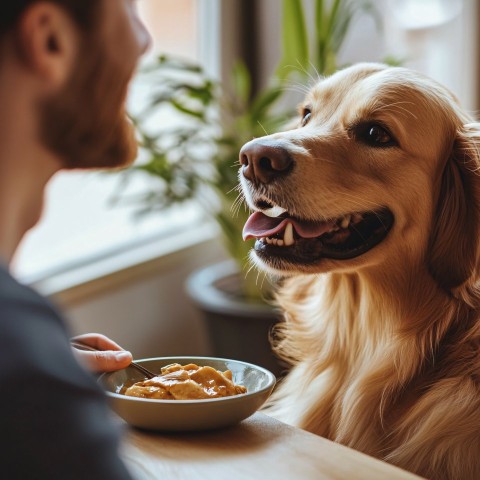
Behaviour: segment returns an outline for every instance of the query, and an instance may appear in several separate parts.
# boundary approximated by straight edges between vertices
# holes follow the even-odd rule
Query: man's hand
[[[109,338],[101,334],[93,333],[81,335],[72,338],[71,341],[77,341],[101,351],[83,351],[73,348],[74,353],[79,362],[91,371],[96,373],[101,372],[109,372],[125,368],[131,363],[132,359],[131,353],[125,350]]]

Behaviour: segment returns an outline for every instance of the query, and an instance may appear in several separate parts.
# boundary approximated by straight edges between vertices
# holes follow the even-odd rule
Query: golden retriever
[[[377,64],[358,64],[340,71],[313,86],[300,108],[300,120],[294,128],[250,141],[240,151],[240,182],[248,205],[254,212],[245,225],[244,238],[256,238],[252,256],[259,267],[284,278],[276,299],[286,315],[278,333],[277,351],[294,365],[272,398],[268,414],[431,479],[480,480],[480,294],[479,285],[480,205],[480,126],[459,106],[453,94],[436,82],[408,69]]]

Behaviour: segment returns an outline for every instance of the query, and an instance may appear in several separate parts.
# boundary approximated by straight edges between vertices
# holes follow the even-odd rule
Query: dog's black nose
[[[280,177],[286,176],[293,169],[294,161],[285,147],[277,141],[257,139],[245,144],[240,151],[240,160],[242,173],[244,177],[254,183],[261,183],[266,184]]]

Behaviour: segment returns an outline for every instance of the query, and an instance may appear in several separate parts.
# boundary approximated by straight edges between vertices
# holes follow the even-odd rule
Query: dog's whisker
[[[350,227],[362,238],[364,242],[368,240],[367,239],[364,235],[363,236],[360,230],[355,227],[357,226],[353,225]],[[382,222],[382,224],[385,228],[385,224],[384,226]]]
[[[240,193],[241,193],[240,189],[241,187],[240,185],[236,185],[236,186],[232,188],[228,191],[227,190],[227,195],[228,195],[236,191]]]
[[[286,92],[291,92],[296,94],[300,94],[303,98],[307,93],[295,87],[285,87],[283,90]]]
[[[237,198],[231,206],[230,209],[233,217],[238,217],[239,213],[242,203],[243,203],[241,198]]]
[[[269,134],[260,121],[257,121],[258,125],[261,127],[267,137]]]
[[[372,113],[377,113],[380,111],[389,109],[393,111],[397,110],[398,113],[402,113],[399,111],[403,111],[406,114],[411,116],[417,120],[417,116],[412,112],[406,108],[401,106],[405,104],[416,105],[412,102],[404,101],[397,101],[399,102],[394,102],[387,104],[382,104],[378,106],[375,107],[372,111]],[[396,108],[391,108],[394,107]]]
[[[245,280],[247,277],[250,273],[255,267],[255,264],[252,263],[247,270],[244,276]],[[245,258],[248,259],[248,258],[249,257]]]
[[[286,84],[282,89],[285,91],[290,91],[304,95],[304,96],[308,94],[310,89],[304,85],[300,85],[292,83],[290,84]]]
[[[260,271],[258,268],[257,270],[257,275],[255,284],[258,288],[259,284],[260,275]],[[260,281],[260,285],[259,289],[261,289],[261,283]]]
[[[245,205],[245,200],[244,196],[240,193],[237,197],[232,204],[231,209],[232,213],[234,216],[238,216],[240,209],[242,205]]]
[[[311,80],[312,84],[316,84],[318,81],[318,79],[314,78],[312,74],[311,74],[309,70],[307,70],[305,66],[301,64],[302,63],[298,60],[297,59],[297,64],[298,64],[302,72]],[[318,71],[315,70],[317,74],[318,76]],[[312,65],[311,61],[310,63],[309,61],[310,65]]]
[[[234,206],[232,205],[230,209],[232,217],[235,218],[237,218],[239,214],[240,206]]]
[[[263,291],[265,279],[267,278],[265,272],[262,277],[262,281],[260,286],[260,290]]]
[[[315,64],[311,61],[309,62],[310,66],[315,73],[317,77],[318,78],[314,79],[315,83],[317,83],[325,78],[325,77],[320,74]]]
[[[297,65],[291,64],[287,64],[283,66],[285,68],[297,71],[302,71],[302,68],[298,68],[300,67]]]

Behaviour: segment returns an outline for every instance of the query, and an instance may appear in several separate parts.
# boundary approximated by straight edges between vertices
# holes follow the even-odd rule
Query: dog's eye
[[[311,110],[307,108],[304,108],[303,111],[302,115],[303,115],[302,121],[301,123],[302,127],[306,125],[310,121],[311,117]]]
[[[387,147],[395,145],[396,141],[386,128],[378,124],[367,123],[367,124],[360,125],[355,128],[355,137],[359,140],[365,143],[370,146],[377,147]]]
[[[368,140],[375,144],[387,144],[391,142],[392,138],[388,132],[383,128],[377,125],[374,125],[368,129]]]

